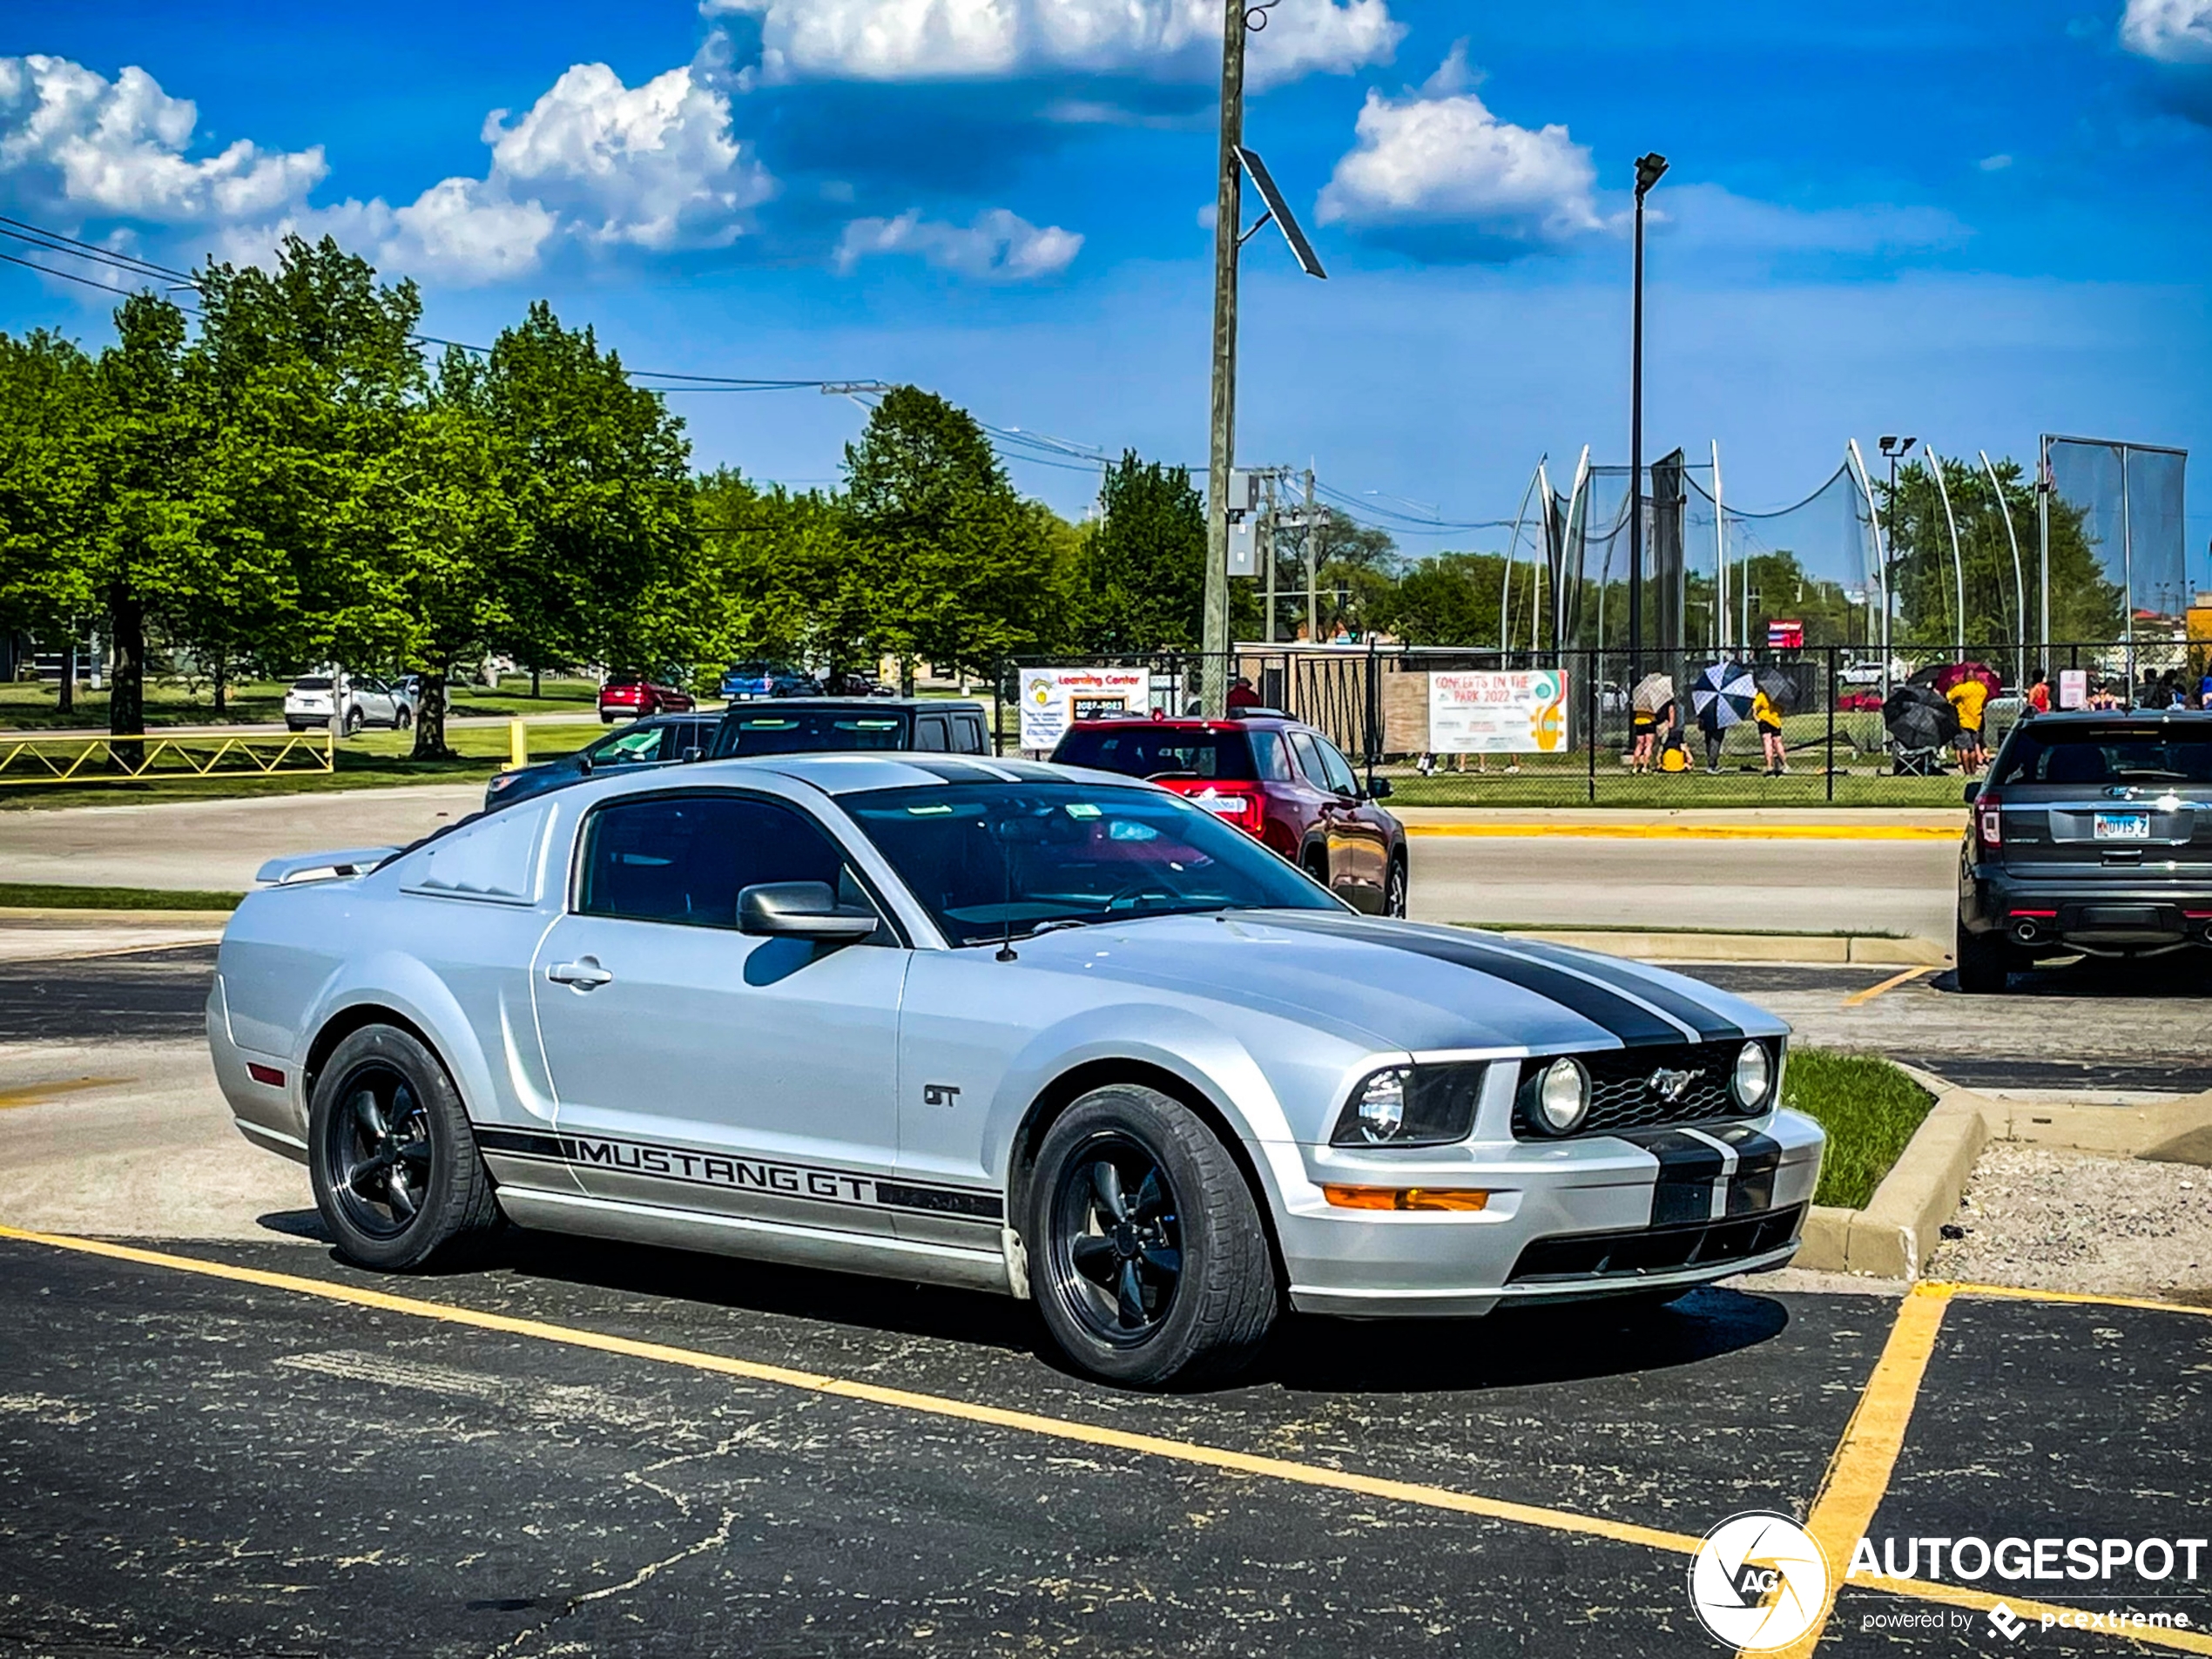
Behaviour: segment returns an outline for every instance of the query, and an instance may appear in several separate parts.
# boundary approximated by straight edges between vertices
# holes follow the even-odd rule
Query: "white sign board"
[[[1020,747],[1025,751],[1051,751],[1074,720],[1121,713],[1148,714],[1150,711],[1150,673],[1141,668],[1022,668],[1020,674]]]
[[[2061,669],[2059,678],[2059,707],[2065,710],[2080,709],[2086,706],[2087,696],[2087,673],[2085,669]]]
[[[1502,672],[1430,672],[1429,677],[1429,748],[1432,752],[1564,753],[1568,746],[1567,705],[1569,677],[1559,670]]]

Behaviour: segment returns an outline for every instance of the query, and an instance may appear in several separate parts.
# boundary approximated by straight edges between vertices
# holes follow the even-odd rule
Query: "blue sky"
[[[1303,278],[1269,232],[1247,250],[1239,458],[1305,464],[1374,508],[1428,502],[1453,520],[1509,516],[1536,457],[1626,459],[1629,174],[1643,149],[1669,155],[1649,249],[1646,449],[1719,442],[1732,502],[1780,506],[1828,476],[1849,438],[1912,431],[1952,452],[2028,455],[2040,429],[2189,447],[2191,575],[2212,581],[2212,0],[1972,3],[1834,16],[1772,3],[1472,7],[1413,0],[1281,0],[1255,44],[1247,132],[1311,227],[1331,279]],[[261,257],[281,227],[329,231],[424,285],[428,332],[482,341],[542,295],[643,367],[713,374],[914,380],[966,403],[987,421],[1191,462],[1204,458],[1217,10],[1209,0],[743,0],[326,8],[15,3],[0,25],[0,212],[170,261]],[[793,482],[827,482],[863,415],[848,400],[793,393],[682,396],[699,460]],[[106,330],[102,295],[2,266],[0,327],[58,327],[96,343]],[[1080,511],[1096,479],[1022,462],[1022,487]],[[1483,539],[1407,534],[1409,552]]]

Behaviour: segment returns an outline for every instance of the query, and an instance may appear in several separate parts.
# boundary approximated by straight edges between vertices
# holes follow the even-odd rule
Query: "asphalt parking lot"
[[[1463,1325],[1344,1326],[1296,1320],[1242,1386],[1195,1397],[1116,1394],[1055,1370],[1027,1309],[1008,1301],[622,1247],[511,1234],[481,1266],[426,1279],[371,1278],[302,1244],[166,1245],[135,1260],[1,1238],[0,1647],[15,1653],[821,1654],[857,1651],[1156,1654],[1714,1652],[1685,1600],[1686,1550],[1716,1521],[1748,1507],[1821,1517],[1824,1474],[1871,1378],[1893,1370],[1895,1298],[1720,1288],[1638,1318],[1561,1310]],[[1950,1305],[1871,1531],[2200,1536],[2212,1529],[2212,1319],[2186,1311],[1966,1298]],[[1981,1617],[1995,1596],[1971,1588],[1934,1596],[1846,1588],[1824,1653],[2001,1649]],[[1965,1608],[1965,1628],[1931,1634],[1861,1630],[1862,1614],[1903,1606]],[[2112,1641],[2047,1631],[2033,1652],[2109,1652]],[[2212,1619],[2202,1585],[2166,1585],[2163,1605]]]

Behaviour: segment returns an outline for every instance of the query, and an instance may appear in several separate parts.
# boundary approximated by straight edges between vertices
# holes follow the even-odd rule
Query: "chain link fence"
[[[1988,667],[1983,745],[1993,752],[2027,707],[2027,690],[2006,678],[2018,646],[2003,643],[1957,653],[1952,647],[1895,648],[1887,664],[1846,646],[1643,658],[1633,666],[1625,651],[1510,651],[1378,646],[1238,649],[1231,654],[1226,678],[1254,707],[1279,711],[1319,728],[1372,777],[1390,779],[1393,806],[1949,806],[1959,802],[1959,749],[1941,716],[1900,718],[1900,687],[1925,686],[1915,700],[1952,705],[1940,688],[1961,661]],[[2135,708],[2201,705],[2200,685],[2212,671],[2212,643],[2144,638],[2052,645],[2045,659],[2048,702]],[[995,679],[995,730],[1000,752],[1047,753],[1049,745],[1025,749],[1020,699],[1049,676],[1098,670],[1123,671],[1120,709],[1170,717],[1198,713],[1205,659],[1190,652],[1113,658],[1054,658],[1008,661]],[[1756,715],[1779,730],[1778,767]],[[1642,684],[1656,674],[1669,684],[1662,691]]]

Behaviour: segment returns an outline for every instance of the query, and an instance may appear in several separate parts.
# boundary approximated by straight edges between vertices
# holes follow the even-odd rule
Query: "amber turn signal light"
[[[1486,1208],[1490,1193],[1483,1190],[1397,1188],[1324,1184],[1322,1190],[1327,1202],[1334,1207],[1376,1211],[1480,1211]]]

